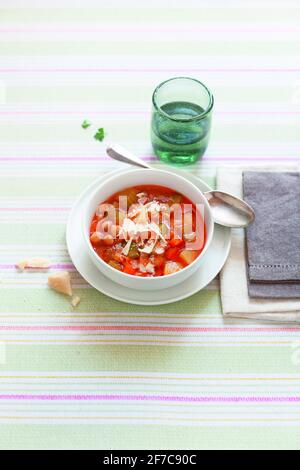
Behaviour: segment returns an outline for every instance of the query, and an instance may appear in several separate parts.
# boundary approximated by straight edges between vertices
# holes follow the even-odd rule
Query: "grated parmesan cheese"
[[[130,238],[130,239],[126,244],[124,248],[122,250],[122,254],[126,255],[127,256],[129,252],[131,246],[132,240],[132,238]]]

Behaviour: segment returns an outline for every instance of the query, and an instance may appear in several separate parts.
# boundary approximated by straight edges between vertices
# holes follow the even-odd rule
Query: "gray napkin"
[[[300,298],[300,174],[292,172],[281,173],[275,172],[250,172],[243,173],[243,179],[244,199],[254,208],[256,215],[256,220],[247,230],[248,276],[248,286],[249,296],[253,298]]]

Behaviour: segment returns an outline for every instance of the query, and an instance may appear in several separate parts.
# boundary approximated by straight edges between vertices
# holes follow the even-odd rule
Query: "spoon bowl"
[[[204,193],[212,211],[213,217],[215,222],[221,225],[232,228],[245,228],[253,222],[255,218],[254,210],[244,201],[228,193],[216,190]]]

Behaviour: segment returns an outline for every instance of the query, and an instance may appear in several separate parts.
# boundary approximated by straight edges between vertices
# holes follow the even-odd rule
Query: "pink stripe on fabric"
[[[33,212],[37,211],[54,212],[69,211],[70,209],[71,208],[55,207],[39,207],[41,208],[35,207],[30,208],[16,207],[0,207],[0,212],[16,212],[20,211],[27,212]]]
[[[112,160],[109,157],[103,156],[90,157],[88,156],[71,157],[65,156],[37,157],[23,156],[25,157],[7,156],[0,157],[0,161],[31,161],[51,161],[55,162],[60,161],[76,161],[80,162],[91,161],[102,161],[108,162]],[[300,156],[270,156],[251,156],[247,155],[243,156],[235,156],[223,155],[217,156],[205,155],[201,160],[210,161],[221,161],[219,160],[229,161],[284,161],[288,160],[293,161],[300,161]],[[147,156],[139,157],[146,161],[160,161],[157,157],[153,155]]]
[[[39,161],[37,160],[46,161],[69,161],[67,160],[74,161],[110,161],[112,160],[108,157],[104,156],[103,157],[99,156],[93,157],[84,156],[80,157],[62,157],[64,156],[56,157],[32,157],[28,156],[22,157],[14,157],[7,156],[5,157],[0,157],[0,161]],[[146,161],[155,160],[158,158],[154,156],[143,156],[145,157],[140,157],[142,158]]]
[[[300,327],[264,327],[260,328],[222,327],[174,327],[152,326],[129,326],[125,325],[109,326],[104,325],[92,326],[57,326],[47,325],[35,326],[29,325],[25,326],[11,325],[0,326],[0,331],[148,331],[171,332],[187,332],[210,333],[222,333],[226,332],[235,333],[265,333],[288,332],[300,332]]]
[[[75,269],[73,264],[68,263],[64,264],[63,263],[61,264],[53,264],[49,267],[52,269],[59,269],[57,270],[64,269]],[[16,269],[16,265],[12,264],[0,264],[0,269],[6,270],[15,269]],[[31,268],[34,269],[40,269],[38,268]]]
[[[147,115],[151,113],[144,111],[105,111],[107,110],[99,111],[90,111],[88,110],[84,112],[82,111],[0,111],[0,115],[10,116],[21,115],[55,115],[53,116],[64,115],[68,116],[71,115],[76,115],[76,116],[85,114],[85,115],[89,114],[98,115],[136,115],[140,116],[141,115]]]
[[[232,72],[241,73],[291,73],[300,72],[300,68],[192,68],[188,67],[182,68],[152,68],[147,69],[143,68],[0,68],[0,73],[74,73],[149,73],[181,73],[194,72],[199,73],[203,72],[220,73],[234,73]]]
[[[152,401],[175,402],[223,403],[281,403],[285,402],[290,403],[300,403],[300,396],[217,396],[189,396],[155,395],[127,395],[117,394],[113,395],[105,394],[97,394],[93,395],[81,394],[67,394],[63,395],[55,394],[0,394],[0,400],[32,400],[55,401],[98,401],[102,400],[113,401],[118,401],[122,400],[131,401]]]
[[[292,161],[300,161],[300,156],[246,156],[206,156],[202,159],[208,161],[222,161],[220,160],[227,161],[262,161],[260,162],[269,161],[277,161],[286,162],[287,160]]]

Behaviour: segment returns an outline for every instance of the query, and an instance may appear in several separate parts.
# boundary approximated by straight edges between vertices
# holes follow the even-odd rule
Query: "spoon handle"
[[[141,159],[137,157],[133,154],[121,146],[117,144],[112,144],[107,147],[106,151],[109,156],[113,159],[119,161],[139,167],[144,168],[152,168],[148,164]]]

